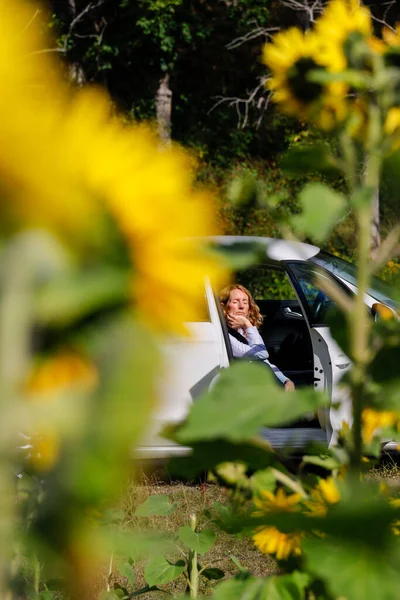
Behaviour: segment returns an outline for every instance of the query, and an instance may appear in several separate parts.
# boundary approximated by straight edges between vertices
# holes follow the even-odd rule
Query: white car
[[[335,303],[315,285],[316,272],[334,280],[349,297],[356,291],[355,266],[310,244],[258,237],[223,236],[213,238],[212,243],[224,249],[249,249],[256,243],[265,248],[257,264],[236,273],[236,280],[251,291],[265,318],[260,332],[270,355],[270,361],[278,366],[297,386],[306,385],[325,392],[334,406],[341,399],[341,407],[320,412],[318,420],[297,423],[295,427],[265,428],[260,432],[275,449],[299,450],[312,440],[328,444],[333,443],[343,420],[351,421],[350,402],[337,387],[338,382],[352,364],[334,340],[325,319],[328,311]],[[212,290],[205,273],[204,316],[203,321],[187,323],[191,336],[186,338],[177,337],[168,339],[163,347],[165,366],[160,383],[161,405],[141,446],[136,449],[136,455],[142,458],[159,458],[189,453],[189,449],[162,438],[159,433],[164,425],[180,422],[186,415],[192,403],[212,386],[222,369],[229,367],[233,357],[226,325],[218,298],[218,290]],[[372,286],[365,295],[365,304],[374,312],[374,304],[382,304],[393,310],[397,309],[396,303],[387,295],[384,282],[374,277]]]

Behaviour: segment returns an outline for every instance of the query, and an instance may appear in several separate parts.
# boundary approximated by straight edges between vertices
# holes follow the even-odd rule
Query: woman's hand
[[[292,392],[290,391],[295,391],[295,387],[294,383],[290,380],[286,381],[286,382],[284,386],[286,392],[287,391]]]
[[[244,315],[238,314],[227,314],[226,317],[227,323],[229,327],[236,330],[240,328],[246,329],[252,326],[251,322]]]

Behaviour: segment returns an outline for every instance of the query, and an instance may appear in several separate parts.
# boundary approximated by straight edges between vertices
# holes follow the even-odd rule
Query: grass
[[[238,538],[221,531],[203,515],[206,509],[210,509],[217,500],[225,505],[228,501],[225,493],[219,486],[212,484],[189,485],[181,482],[164,482],[152,477],[142,476],[140,483],[131,485],[126,494],[122,504],[125,515],[124,521],[121,525],[123,529],[136,528],[145,528],[149,531],[158,532],[163,531],[172,533],[176,531],[183,525],[188,525],[190,521],[190,515],[194,513],[200,517],[200,529],[205,526],[209,529],[213,529],[218,536],[212,549],[198,560],[202,566],[206,564],[223,570],[227,579],[239,571],[231,557],[236,557],[244,569],[257,576],[264,576],[278,572],[275,561],[271,558],[262,554],[257,550],[249,537]],[[167,517],[156,517],[140,518],[134,515],[136,508],[151,494],[167,494],[172,502],[176,502],[179,506],[176,511]],[[165,592],[175,594],[184,593],[186,585],[185,580],[181,577],[175,581],[161,586],[163,592],[151,592],[143,594],[139,598],[157,600],[166,598]],[[144,569],[147,561],[138,561],[134,566],[135,586],[138,589],[145,586]],[[202,577],[199,592],[203,595],[210,595],[218,582],[214,581],[209,581]],[[117,582],[123,586],[126,586],[126,579],[120,577],[115,569],[110,579],[111,584]],[[177,549],[176,554],[166,557],[172,561],[178,560],[182,557]]]

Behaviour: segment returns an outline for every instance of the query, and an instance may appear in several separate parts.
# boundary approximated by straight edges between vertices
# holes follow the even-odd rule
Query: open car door
[[[351,401],[344,389],[338,386],[343,376],[351,367],[351,362],[334,339],[327,323],[327,317],[330,311],[336,307],[334,301],[324,292],[319,289],[316,282],[318,276],[332,280],[331,275],[316,266],[301,261],[292,261],[284,264],[294,287],[305,316],[309,329],[314,358],[314,387],[316,391],[324,391],[331,402],[324,411],[320,411],[319,418],[322,426],[327,429],[329,444],[334,443],[343,421],[351,424]],[[335,278],[335,282],[346,295],[352,295],[351,291]]]

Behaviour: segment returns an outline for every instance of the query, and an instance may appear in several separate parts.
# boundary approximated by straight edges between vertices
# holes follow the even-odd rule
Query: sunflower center
[[[321,67],[311,58],[302,58],[295,62],[288,72],[288,84],[292,93],[295,98],[304,103],[311,103],[320,97],[323,88],[321,84],[314,82],[308,81],[308,75],[312,70],[321,69]]]

